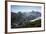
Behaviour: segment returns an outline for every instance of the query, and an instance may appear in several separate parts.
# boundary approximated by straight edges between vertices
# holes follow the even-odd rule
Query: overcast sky
[[[11,5],[11,11],[17,13],[20,11],[23,12],[30,12],[33,11],[31,10],[36,11],[40,12],[41,10],[41,6],[27,6],[15,5]]]

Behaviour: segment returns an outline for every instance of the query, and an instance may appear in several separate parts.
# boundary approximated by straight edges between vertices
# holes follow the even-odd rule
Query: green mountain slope
[[[40,19],[38,20],[37,20],[33,22],[26,21],[28,22],[26,23],[25,24],[23,27],[41,27],[41,19]]]

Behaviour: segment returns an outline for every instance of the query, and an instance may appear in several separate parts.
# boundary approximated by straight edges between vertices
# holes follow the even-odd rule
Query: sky
[[[22,13],[25,12],[29,12],[36,11],[40,12],[41,10],[41,6],[27,6],[15,5],[11,5],[11,12],[13,12],[17,13],[21,11]]]

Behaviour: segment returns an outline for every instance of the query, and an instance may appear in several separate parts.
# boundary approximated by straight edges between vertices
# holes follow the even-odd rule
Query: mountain
[[[33,12],[27,12],[29,13],[25,12],[22,14],[24,15],[23,18],[30,20],[32,20],[38,17],[41,17],[41,13],[36,11],[31,11]]]
[[[11,15],[12,19],[14,17],[16,17],[16,13],[12,12],[11,11]]]
[[[29,19],[27,18],[31,19],[31,20],[41,16],[41,13],[37,11],[34,11],[30,12],[25,12],[20,14],[23,15],[22,17],[26,19]],[[17,17],[15,16],[19,15],[19,13],[17,13],[11,12],[11,17]]]
[[[18,12],[18,13],[11,12],[11,24],[12,26],[11,26],[12,28],[18,28],[18,27],[28,27],[32,25],[33,26],[32,23],[34,24],[34,22],[36,22],[36,25],[38,22],[37,21],[39,21],[40,23],[39,24],[41,23],[40,21],[42,20],[40,19],[40,21],[35,18],[41,17],[41,13],[37,11],[32,11],[32,12],[23,12],[23,13],[22,12]],[[36,21],[33,21],[34,19],[36,19]],[[30,22],[32,20],[32,22]],[[28,25],[29,25],[29,26]],[[39,25],[38,26],[39,26]]]

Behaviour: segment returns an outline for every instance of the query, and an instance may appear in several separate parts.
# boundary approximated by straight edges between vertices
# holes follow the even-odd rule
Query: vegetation
[[[26,24],[22,27],[41,27],[41,19],[37,20],[33,22],[26,22]]]

